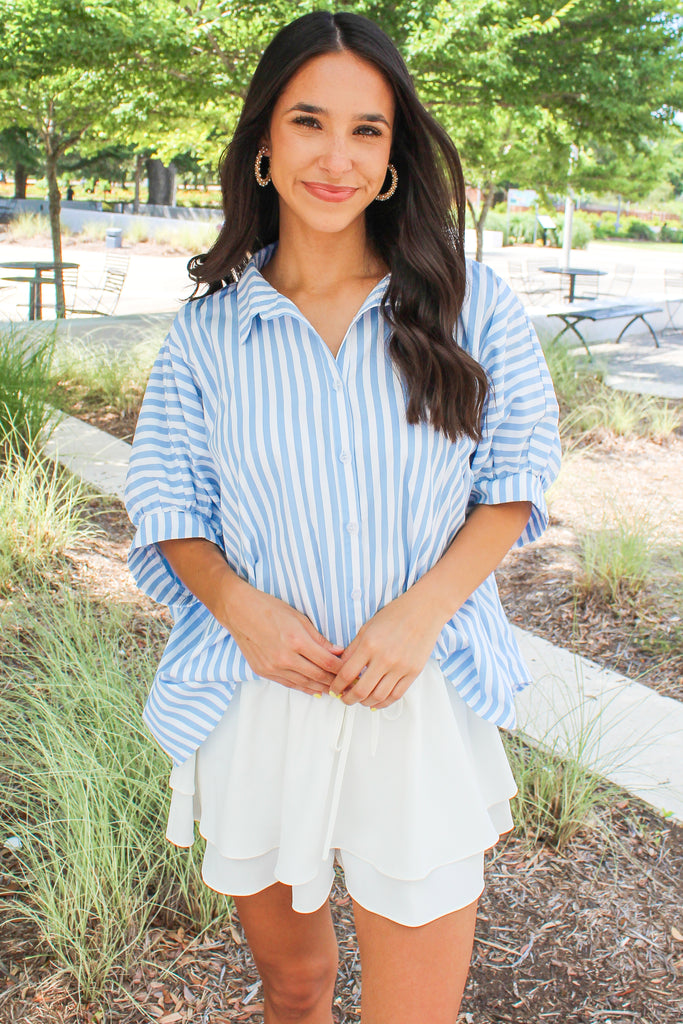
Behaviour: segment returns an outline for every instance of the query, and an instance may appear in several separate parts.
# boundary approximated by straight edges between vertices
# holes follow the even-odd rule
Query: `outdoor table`
[[[602,270],[578,267],[539,267],[538,269],[545,273],[559,274],[569,276],[570,280],[568,299],[569,304],[574,301],[575,283],[577,276],[593,276],[593,277],[605,275],[607,272]]]
[[[617,345],[631,325],[639,320],[647,327],[654,341],[655,346],[659,348],[659,341],[654,329],[646,318],[650,314],[663,312],[663,307],[654,304],[630,303],[625,302],[603,306],[598,305],[570,310],[557,310],[546,315],[560,318],[565,326],[553,339],[554,344],[568,331],[573,331],[585,348],[591,361],[593,357],[589,346],[577,326],[585,321],[594,321],[624,318],[628,318],[628,322],[622,329],[616,339]]]
[[[42,319],[42,285],[46,283],[53,283],[54,279],[44,279],[43,274],[47,272],[54,272],[60,264],[46,261],[19,261],[15,262],[0,263],[0,269],[7,269],[33,271],[33,277],[24,276],[8,277],[1,278],[4,280],[29,283],[29,299],[28,320]],[[77,269],[80,264],[65,262],[61,262],[62,269]]]

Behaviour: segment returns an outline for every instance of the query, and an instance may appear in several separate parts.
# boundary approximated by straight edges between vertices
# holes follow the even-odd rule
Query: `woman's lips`
[[[355,193],[356,188],[339,188],[329,187],[313,183],[303,182],[304,186],[310,194],[329,202],[343,202]]]

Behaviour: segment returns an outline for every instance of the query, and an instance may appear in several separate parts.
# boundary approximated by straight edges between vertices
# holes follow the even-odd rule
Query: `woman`
[[[353,902],[362,968],[362,1024],[455,1024],[469,965],[485,851],[513,826],[508,803],[516,791],[498,731],[514,724],[513,692],[528,683],[528,673],[501,608],[492,572],[510,547],[537,538],[548,522],[543,495],[558,469],[557,406],[538,342],[518,300],[490,270],[464,260],[464,184],[457,152],[447,135],[423,108],[397,49],[372,22],[350,13],[314,12],[294,21],[275,36],[257,66],[233,140],[220,161],[225,221],[212,250],[189,263],[196,294],[178,314],[153,369],[134,442],[126,498],[136,531],[129,562],[140,587],[173,610],[175,624],[144,711],[145,722],[174,761],[167,837],[179,846],[193,843],[195,819],[207,842],[202,875],[209,886],[231,895],[263,980],[266,1023],[329,1024],[337,969],[337,947],[328,900],[337,858]]]

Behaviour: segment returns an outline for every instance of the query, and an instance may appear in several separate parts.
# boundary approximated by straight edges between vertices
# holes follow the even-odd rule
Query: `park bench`
[[[597,305],[575,309],[568,307],[545,314],[556,317],[562,320],[565,326],[554,338],[554,342],[558,341],[567,331],[573,331],[585,348],[590,358],[593,358],[588,344],[576,325],[587,321],[597,321],[628,318],[628,322],[621,330],[616,340],[617,345],[625,333],[632,325],[639,320],[649,329],[656,347],[659,347],[659,341],[653,328],[646,318],[650,314],[662,312],[664,307],[651,304],[625,303],[612,304],[608,305]]]

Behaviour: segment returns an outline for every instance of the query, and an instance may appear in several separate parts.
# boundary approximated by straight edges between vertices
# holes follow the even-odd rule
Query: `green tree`
[[[40,142],[48,185],[50,220],[54,261],[62,262],[59,175],[61,160],[78,145],[99,147],[117,138],[123,113],[133,106],[142,120],[161,77],[169,100],[175,81],[164,69],[182,66],[190,47],[183,34],[182,9],[163,0],[117,0],[116,6],[105,0],[0,0],[0,16],[4,27],[0,39],[0,127],[12,124],[35,132]],[[61,271],[57,271],[56,282],[58,316],[64,316],[64,297]]]
[[[658,0],[575,0],[555,9],[545,0],[442,0],[433,8],[430,23],[410,38],[409,60],[426,101],[459,143],[469,183],[482,189],[482,208],[474,212],[479,238],[479,258],[484,223],[496,190],[504,179],[523,187],[566,188],[570,145],[576,144],[584,155],[604,146],[623,159],[645,139],[656,139],[666,130],[683,98],[679,78],[681,35],[678,5]],[[571,179],[579,187],[583,170],[581,157]]]

